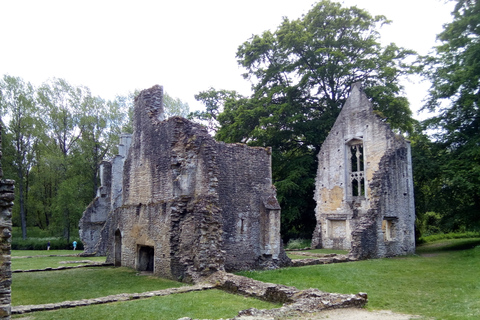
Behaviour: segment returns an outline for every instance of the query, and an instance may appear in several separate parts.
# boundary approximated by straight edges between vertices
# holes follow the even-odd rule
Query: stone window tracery
[[[349,174],[350,196],[355,197],[365,197],[365,176],[364,155],[364,151],[363,144],[361,140],[353,140],[348,146],[349,158],[348,156],[349,166]]]

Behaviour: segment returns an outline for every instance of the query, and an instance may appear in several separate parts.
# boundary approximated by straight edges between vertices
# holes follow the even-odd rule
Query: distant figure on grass
[[[73,250],[75,251],[76,250],[77,242],[75,241],[73,241]]]
[[[51,246],[50,241],[48,241],[47,246],[47,250],[50,250],[50,244]]]

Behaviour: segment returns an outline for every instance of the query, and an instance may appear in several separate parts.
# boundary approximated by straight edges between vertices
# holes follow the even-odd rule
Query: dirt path
[[[345,309],[337,309],[320,312],[314,314],[306,315],[297,320],[313,320],[324,319],[335,320],[339,319],[346,320],[402,320],[417,319],[422,318],[418,316],[401,314],[400,314],[385,310],[377,311],[369,311],[364,309],[349,308]]]
[[[307,313],[295,315],[268,317],[270,316],[262,317],[244,316],[233,318],[236,320],[319,320],[323,319],[334,320],[400,320],[421,319],[425,319],[420,316],[401,314],[395,313],[387,310],[373,311],[369,311],[365,309],[351,308],[347,308],[343,309],[337,309],[329,310],[313,313]],[[180,318],[186,320],[191,318]]]

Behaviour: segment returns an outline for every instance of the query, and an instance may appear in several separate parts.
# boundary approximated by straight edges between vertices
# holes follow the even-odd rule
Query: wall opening
[[[395,239],[395,226],[394,219],[390,218],[384,218],[384,220],[382,222],[382,229],[384,236],[384,241],[394,241]]]
[[[121,260],[122,242],[122,238],[120,230],[116,230],[115,234],[114,251],[114,266],[117,267],[121,266]]]
[[[148,271],[153,272],[154,270],[154,247],[148,246],[138,246],[137,253],[137,270],[140,271]]]
[[[351,197],[365,197],[366,193],[365,178],[365,167],[364,152],[363,141],[355,139],[348,143],[347,148],[348,152],[348,156],[347,160],[348,162],[349,176],[349,193]]]

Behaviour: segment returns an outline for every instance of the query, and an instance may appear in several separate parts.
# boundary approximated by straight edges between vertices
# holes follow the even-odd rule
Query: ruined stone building
[[[164,120],[162,87],[156,86],[141,92],[135,101],[134,118],[134,132],[132,137],[124,136],[122,142],[122,151],[115,161],[103,163],[101,187],[98,196],[86,210],[80,224],[82,240],[90,253],[107,251],[107,261],[141,270],[152,271],[155,275],[188,281],[196,277],[220,270],[230,271],[281,266],[289,262],[281,246],[280,229],[280,209],[272,182],[270,149],[249,147],[241,144],[227,144],[215,141],[203,127],[178,116]]]
[[[101,162],[99,171],[100,181],[100,187],[98,188],[96,197],[90,204],[85,211],[79,223],[80,234],[84,247],[84,253],[88,255],[95,254],[101,256],[106,255],[107,251],[107,243],[101,240],[101,233],[107,219],[109,212],[112,211],[122,205],[123,179],[123,169],[125,158],[130,147],[132,138],[131,134],[122,134],[120,138],[120,143],[118,146],[118,154],[110,160]]]
[[[11,266],[11,255],[12,215],[12,209],[14,197],[14,180],[3,180],[3,172],[0,163],[0,319],[10,319],[11,313],[11,283],[12,279]],[[0,160],[2,156],[1,145],[1,125],[0,128]]]
[[[350,251],[352,256],[363,259],[385,257],[413,253],[415,249],[414,230],[415,213],[414,208],[413,183],[410,144],[401,135],[396,135],[382,119],[374,114],[372,105],[358,83],[353,86],[349,96],[318,155],[318,167],[315,192],[317,225],[313,235],[312,247],[317,248],[345,249]]]

